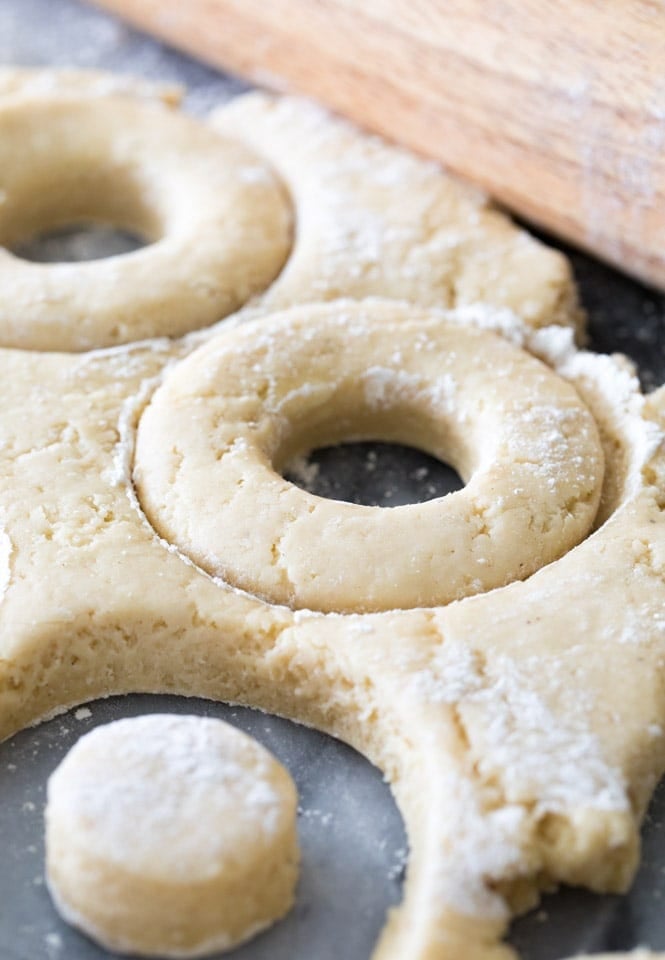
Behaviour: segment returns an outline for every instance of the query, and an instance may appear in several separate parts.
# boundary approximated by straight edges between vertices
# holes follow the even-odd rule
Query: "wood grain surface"
[[[658,0],[187,0],[97,0],[102,5],[184,50],[264,85],[303,92],[317,98],[365,126],[445,163],[448,167],[479,184],[514,211],[645,280],[665,288],[665,4]]]

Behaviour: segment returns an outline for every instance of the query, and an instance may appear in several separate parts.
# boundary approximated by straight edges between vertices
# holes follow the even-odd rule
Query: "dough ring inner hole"
[[[0,225],[0,242],[17,256],[32,261],[30,249],[51,236],[90,232],[97,229],[128,235],[136,239],[136,246],[145,246],[160,240],[166,234],[163,213],[156,204],[148,203],[146,191],[135,170],[104,162],[99,156],[91,158],[89,163],[79,157],[75,166],[67,154],[55,152],[42,174],[48,183],[48,189],[36,190],[34,184],[41,174],[33,168],[33,175],[13,185],[11,207],[4,210]]]
[[[298,308],[222,334],[172,370],[144,412],[138,428],[134,480],[145,515],[160,535],[207,572],[272,603],[327,612],[362,612],[443,604],[523,578],[567,551],[589,533],[597,510],[605,465],[594,420],[572,387],[537,360],[493,334],[442,322],[440,317],[385,302],[371,304],[333,304]],[[365,439],[411,444],[454,466],[464,480],[465,488],[435,500],[385,509],[322,499],[287,482],[279,473],[296,454],[322,445]]]
[[[358,441],[316,448],[296,457],[280,471],[286,479],[310,493],[323,498],[369,506],[389,507],[427,501],[462,488],[464,484],[456,470],[449,464],[441,461],[412,446],[362,441]]]
[[[92,221],[85,221],[74,224],[70,223],[52,230],[42,231],[13,247],[12,253],[19,258],[36,263],[69,263],[103,259],[130,253],[147,245],[150,241],[135,231],[126,229],[121,226],[107,225]]]

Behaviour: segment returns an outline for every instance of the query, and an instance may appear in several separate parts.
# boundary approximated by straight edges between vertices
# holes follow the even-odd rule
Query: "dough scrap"
[[[209,573],[275,603],[331,612],[358,612],[443,604],[523,578],[567,551],[590,531],[600,500],[604,458],[594,421],[573,388],[528,354],[493,333],[443,321],[440,314],[382,302],[366,306],[351,302],[295,308],[219,334],[171,372],[140,419],[134,479],[142,508],[158,532]],[[306,493],[281,477],[278,471],[296,453],[348,439],[373,439],[414,444],[456,467],[467,483],[464,489],[440,499],[389,509],[329,501]]]
[[[217,321],[266,287],[280,270],[291,246],[291,208],[281,186],[264,163],[246,148],[218,136],[206,125],[151,99],[119,95],[65,94],[57,91],[39,96],[0,96],[0,168],[3,172],[0,211],[0,242],[9,248],[40,232],[75,223],[97,221],[132,230],[148,239],[148,245],[131,253],[83,263],[31,263],[0,247],[0,343],[5,347],[79,351],[158,336],[177,336]]]
[[[49,779],[46,813],[47,883],[61,915],[109,950],[146,956],[193,957],[233,948],[280,918],[292,905],[299,860],[296,827],[297,791],[287,771],[257,741],[219,720],[196,716],[150,715],[117,721],[95,729],[77,742]]]
[[[483,194],[427,161],[365,133],[307,100],[255,92],[236,98],[213,113],[211,123],[226,136],[240,139],[265,159],[285,181],[295,207],[297,228],[294,249],[281,275],[260,301],[260,309],[272,311],[299,303],[348,297],[389,296],[427,307],[449,308],[481,303],[510,310],[524,322],[536,327],[552,324],[573,325],[581,335],[584,317],[580,308],[570,266],[564,255],[541,244],[493,207]]]
[[[210,577],[155,534],[142,516],[130,479],[135,426],[175,348],[158,341],[77,356],[0,350],[2,381],[13,384],[0,411],[0,517],[8,569],[0,610],[0,734],[7,736],[53,711],[111,694],[145,690],[195,695],[247,704],[315,726],[354,745],[380,767],[393,787],[410,836],[411,854],[403,905],[393,913],[373,957],[385,960],[513,959],[513,950],[498,943],[512,913],[534,903],[540,890],[561,881],[611,891],[625,890],[638,860],[639,824],[665,762],[663,644],[665,637],[665,453],[663,449],[665,389],[643,399],[635,377],[617,359],[576,351],[570,330],[523,331],[524,346],[544,357],[577,389],[599,426],[606,457],[602,526],[577,546],[524,581],[441,607],[358,615],[320,614],[273,606]]]

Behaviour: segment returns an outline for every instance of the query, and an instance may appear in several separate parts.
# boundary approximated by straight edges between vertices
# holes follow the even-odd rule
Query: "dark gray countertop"
[[[257,737],[290,768],[300,790],[300,830],[304,861],[296,909],[283,923],[229,956],[244,960],[366,960],[388,907],[399,900],[407,846],[399,814],[379,773],[353,751],[323,735],[252,711],[174,697],[133,696],[89,704],[90,713],[77,711],[25,732],[0,746],[0,833],[3,855],[0,871],[0,957],[4,960],[97,960],[110,956],[61,922],[53,909],[43,883],[42,813],[46,778],[78,737],[93,726],[118,717],[156,711],[196,712],[228,719]],[[189,89],[187,108],[201,114],[245,86],[145,38],[115,20],[73,0],[0,0],[0,64],[83,66],[135,73],[154,80],[184,83]],[[527,960],[553,960],[581,951],[626,949],[639,944],[665,949],[665,919],[662,900],[665,889],[665,789],[658,790],[644,829],[644,860],[634,888],[627,897],[599,897],[579,891],[568,891],[546,898],[541,909],[514,924],[512,940]],[[648,290],[580,253],[571,253],[590,320],[591,346],[600,351],[623,351],[636,361],[646,390],[665,381],[665,296]],[[309,489],[321,495],[389,506],[440,495],[460,483],[455,473],[420,453],[383,444],[363,444],[322,451],[314,459],[319,469],[308,479]],[[44,245],[33,254],[56,259],[65,247],[71,257],[80,239]]]

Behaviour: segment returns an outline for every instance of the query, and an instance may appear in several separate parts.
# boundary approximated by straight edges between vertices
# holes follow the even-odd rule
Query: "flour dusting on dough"
[[[410,683],[413,694],[421,701],[455,704],[463,717],[467,708],[483,707],[483,716],[492,720],[483,726],[482,758],[478,764],[479,771],[500,770],[507,792],[520,798],[535,797],[542,812],[559,812],[574,807],[590,805],[597,809],[625,811],[629,808],[624,780],[619,773],[604,762],[597,739],[579,714],[569,710],[565,717],[555,716],[537,691],[535,678],[542,672],[542,661],[535,656],[519,664],[507,656],[493,658],[491,676],[477,652],[471,649],[467,641],[447,639],[437,651],[430,666],[412,676]],[[550,683],[556,684],[556,673],[563,663],[549,664]]]
[[[94,729],[79,740],[48,780],[46,818],[47,884],[61,913],[109,949],[155,956],[198,956],[210,943],[219,948],[231,947],[280,917],[291,906],[297,871],[296,790],[286,770],[255,740],[219,720],[206,717],[156,714],[122,719]]]
[[[476,784],[470,779],[450,772],[447,793],[457,811],[457,833],[451,841],[451,853],[441,865],[436,875],[436,891],[441,900],[463,915],[502,919],[508,917],[508,908],[503,898],[489,887],[489,883],[515,874],[519,870],[524,858],[523,841],[527,811],[519,804],[504,804],[494,809],[483,809]]]
[[[142,720],[116,721],[119,730],[130,730],[133,723],[137,731],[136,739],[128,735],[116,745],[109,740],[110,759],[122,763],[119,773],[103,782],[82,766],[78,774],[79,778],[70,785],[92,821],[103,823],[105,840],[122,858],[131,856],[130,842],[137,857],[144,846],[149,851],[151,844],[158,844],[165,823],[174,823],[211,803],[210,790],[220,790],[216,803],[230,805],[238,800],[235,795],[242,786],[243,805],[232,815],[245,818],[256,818],[265,833],[270,834],[277,829],[280,798],[267,775],[273,761],[259,749],[245,749],[247,757],[232,739],[223,753],[216,721],[198,717],[192,722],[188,717],[157,715]],[[229,839],[210,836],[206,842],[210,851],[221,854]],[[144,811],[139,830],[128,831],[128,820],[137,809]],[[153,768],[157,771],[152,779],[142,771]],[[181,844],[179,855],[182,869],[183,848]],[[191,869],[198,863],[193,856]],[[122,792],[118,791],[118,782],[122,782]]]
[[[391,367],[377,365],[368,367],[362,378],[365,403],[372,409],[389,409],[397,403],[413,402],[420,398],[430,400],[436,407],[438,412],[451,412],[454,408],[456,385],[454,378],[449,374],[442,374],[432,383],[428,385],[423,378]]]
[[[561,376],[574,384],[597,421],[609,435],[619,438],[627,460],[624,494],[625,499],[637,493],[643,485],[642,470],[663,448],[665,433],[658,425],[644,416],[646,397],[641,393],[639,381],[632,363],[623,355],[604,355],[576,349],[571,332],[562,328],[549,327],[526,333],[525,347],[546,362]]]
[[[0,529],[0,600],[1,602],[11,582],[11,559],[13,551],[13,546],[10,538],[6,531]]]
[[[292,255],[274,285],[260,299],[262,307],[272,309],[351,295],[358,299],[379,295],[431,307],[454,307],[486,302],[511,308],[533,327],[552,322],[580,326],[581,320],[570,269],[560,254],[543,249],[533,238],[506,221],[481,192],[456,179],[436,163],[426,161],[379,138],[360,134],[354,126],[303,99],[252,93],[213,113],[210,123],[223,134],[243,140],[276,169],[290,193],[297,211],[298,228]]]
[[[507,917],[507,902],[492,887],[492,882],[530,876],[529,840],[537,820],[549,814],[568,816],[572,810],[628,815],[631,809],[626,782],[620,771],[605,761],[600,744],[583,715],[573,709],[554,714],[538,691],[537,675],[542,677],[542,661],[535,656],[520,664],[505,655],[492,660],[490,667],[466,639],[444,640],[427,667],[404,675],[404,690],[420,707],[424,703],[448,705],[460,724],[470,752],[467,776],[449,769],[445,774],[447,815],[456,828],[446,841],[449,848],[436,875],[437,895],[465,916]],[[561,664],[547,666],[556,675]]]

